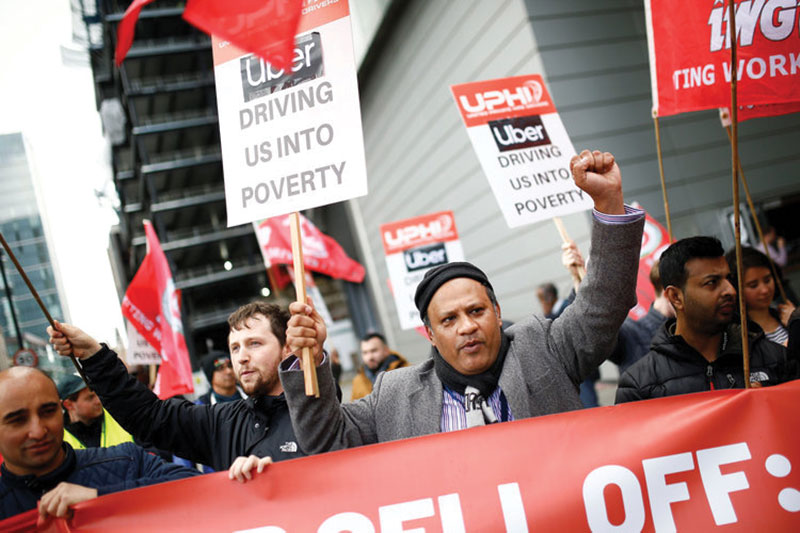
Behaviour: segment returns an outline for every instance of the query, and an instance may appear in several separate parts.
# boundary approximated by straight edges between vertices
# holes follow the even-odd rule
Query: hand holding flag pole
[[[296,289],[296,301],[306,304],[305,273],[303,260],[302,241],[299,213],[294,212],[289,215],[294,273],[294,282]],[[316,370],[316,366],[311,354],[310,348],[302,347],[302,363],[304,378],[306,395],[311,396],[320,397]]]
[[[48,311],[33,285],[2,234],[0,231],[0,242],[27,286],[52,328],[56,330],[58,329],[57,325]],[[73,364],[84,382],[88,385],[87,379],[76,359],[74,354],[70,354],[69,356]]]
[[[563,243],[567,244],[571,244],[573,242],[570,238],[568,234],[561,218],[556,216],[552,219],[562,239]],[[585,266],[571,266],[570,269],[578,282],[582,281],[586,274]]]

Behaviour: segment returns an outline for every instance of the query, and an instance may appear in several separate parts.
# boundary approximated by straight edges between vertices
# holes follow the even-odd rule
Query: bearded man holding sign
[[[577,385],[607,357],[628,310],[636,303],[635,288],[644,219],[643,211],[624,206],[619,169],[612,154],[585,150],[570,163],[575,184],[594,199],[592,260],[574,303],[555,321],[533,315],[502,331],[500,308],[486,274],[470,263],[450,263],[430,270],[416,290],[415,301],[433,346],[432,357],[421,364],[379,375],[369,396],[349,404],[339,405],[328,359],[321,350],[327,333],[325,323],[311,305],[295,302],[289,306],[292,314],[287,331],[287,343],[296,355],[308,347],[318,366],[320,399],[306,397],[298,358],[292,355],[280,364],[280,374],[300,448],[309,454],[554,413],[581,408]]]

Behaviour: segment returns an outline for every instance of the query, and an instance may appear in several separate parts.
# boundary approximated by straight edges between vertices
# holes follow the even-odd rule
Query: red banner
[[[181,293],[175,287],[167,260],[151,222],[145,219],[144,224],[147,241],[147,254],[126,291],[122,304],[122,313],[136,329],[161,355],[162,360],[155,386],[154,391],[161,399],[193,392],[192,372],[182,327],[181,308]]]
[[[676,2],[669,0],[645,0],[654,113],[661,117],[684,112],[730,106],[731,67],[728,4],[720,0],[700,2]],[[738,101],[742,105],[773,104],[800,101],[800,34],[798,30],[799,9],[796,2],[789,0],[742,0],[735,4],[738,86]]]
[[[245,485],[228,480],[225,472],[109,495],[77,505],[69,531],[230,531],[259,533],[444,531],[450,533],[469,531],[559,532],[598,531],[788,532],[800,530],[800,452],[796,429],[800,423],[800,380],[783,385],[760,389],[717,391],[585,410],[370,446],[270,465],[266,472]]]
[[[365,274],[363,266],[347,256],[341,246],[332,238],[321,232],[314,224],[301,214],[300,216],[304,264],[306,269],[322,273],[337,279],[343,279],[350,282],[359,283],[363,281]],[[277,264],[292,264],[292,251],[288,215],[284,215],[255,222],[253,224],[265,264],[267,268]]]
[[[629,315],[633,320],[637,320],[646,315],[655,298],[655,290],[650,280],[650,274],[653,264],[670,244],[668,231],[645,211],[645,225],[643,234],[636,288],[637,298],[637,304],[630,310]],[[634,202],[633,205],[641,209],[640,205]]]

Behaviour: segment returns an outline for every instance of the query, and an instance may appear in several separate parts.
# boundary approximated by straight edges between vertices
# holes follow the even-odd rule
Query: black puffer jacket
[[[8,471],[4,462],[1,469],[0,484],[0,520],[35,508],[42,495],[62,482],[67,482],[98,490],[98,496],[129,489],[188,477],[201,474],[196,470],[185,468],[175,464],[165,463],[158,457],[150,454],[132,443],[127,443],[107,448],[91,448],[75,451],[68,443],[63,443],[66,454],[64,462],[52,472],[38,477],[33,475],[19,476]]]
[[[104,346],[102,350],[82,363],[92,388],[99,396],[103,405],[122,426],[136,438],[196,463],[206,464],[218,471],[228,469],[237,456],[255,455],[260,457],[271,456],[275,462],[305,455],[298,447],[284,397],[256,396],[247,399],[210,405],[197,405],[187,400],[175,398],[162,400],[131,376],[113,351]]]
[[[620,378],[616,396],[616,404],[632,401],[719,389],[744,388],[744,382],[740,327],[737,321],[728,326],[719,357],[710,363],[679,335],[674,335],[675,318],[665,323],[653,339],[650,352],[624,372]],[[794,373],[787,363],[786,348],[768,340],[759,326],[752,322],[747,322],[750,341],[750,369],[751,381],[758,381],[764,386],[776,385],[795,378]]]

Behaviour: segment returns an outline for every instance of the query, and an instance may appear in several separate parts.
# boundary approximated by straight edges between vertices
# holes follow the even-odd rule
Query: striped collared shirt
[[[466,417],[466,412],[464,404],[464,395],[452,390],[443,384],[443,398],[441,424],[440,430],[443,432],[458,430],[467,428]],[[514,420],[506,399],[500,387],[496,387],[488,399],[488,403],[491,407],[498,421],[503,422]]]

